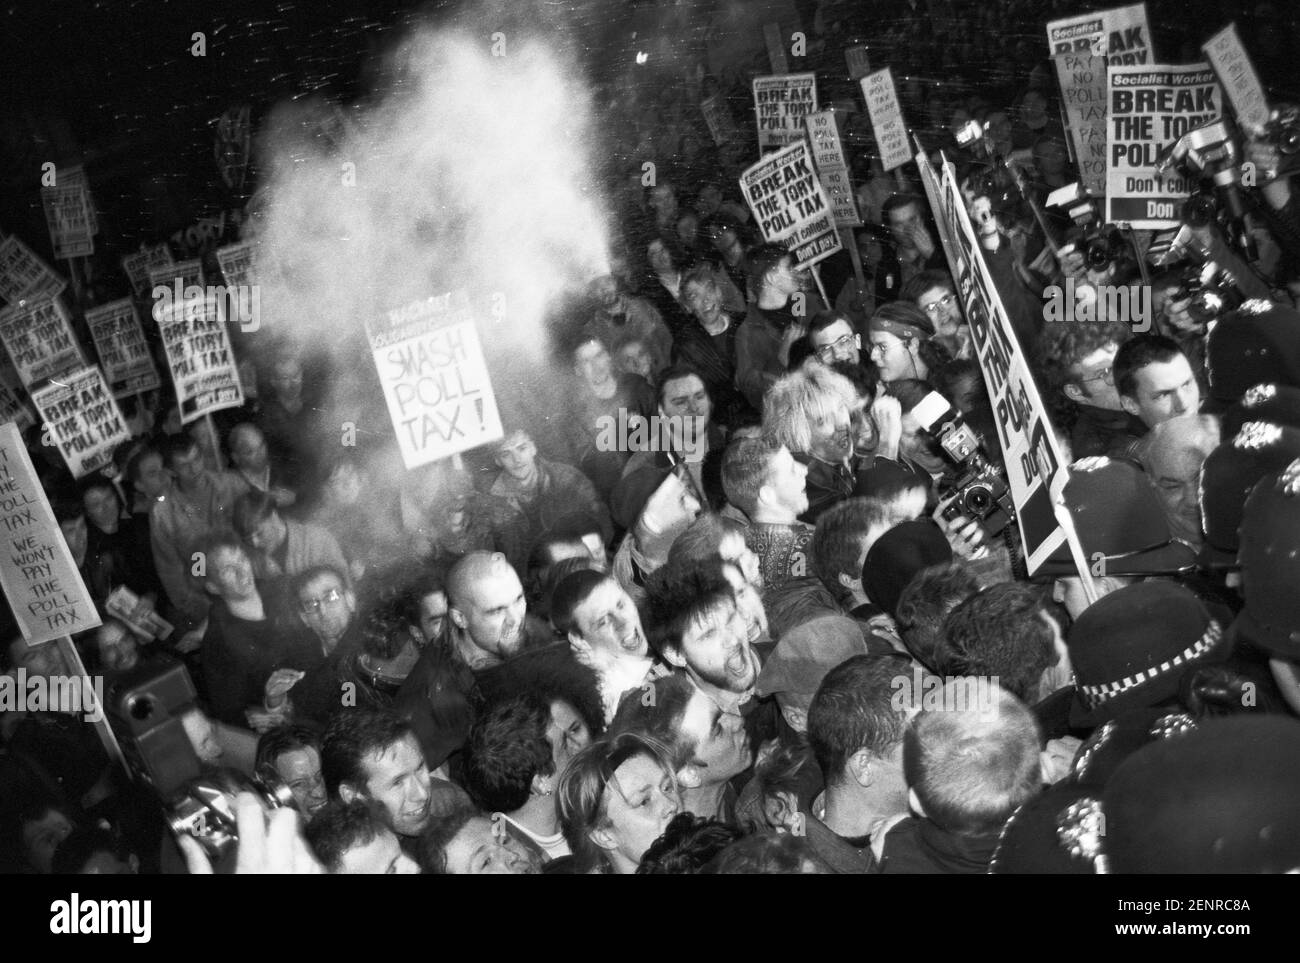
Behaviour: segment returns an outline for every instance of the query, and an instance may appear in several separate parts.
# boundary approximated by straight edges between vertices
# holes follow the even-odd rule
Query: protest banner
[[[1031,575],[1067,538],[1069,511],[1057,512],[1068,478],[1067,464],[1056,442],[1049,417],[983,255],[952,166],[945,161],[941,182],[922,151],[915,156],[969,326],[977,358],[986,384],[1024,548],[1028,571]]]
[[[784,244],[794,254],[797,265],[813,265],[841,249],[841,244],[830,203],[817,178],[807,144],[801,141],[762,159],[744,171],[740,179],[740,187],[766,241]]]
[[[115,399],[159,388],[161,380],[143,333],[142,326],[133,301],[128,297],[88,310],[85,316],[96,350]]]
[[[753,78],[753,89],[760,153],[782,148],[803,139],[804,117],[818,110],[816,79],[813,72]]]
[[[867,106],[883,168],[886,172],[894,170],[911,160],[911,153],[893,78],[891,68],[884,68],[863,78],[860,83]]]
[[[1254,66],[1237,33],[1235,21],[1213,36],[1203,47],[1241,126],[1257,134],[1268,121],[1270,112],[1263,87]]]
[[[198,297],[186,297],[179,300],[167,297],[154,302],[153,317],[158,323],[183,424],[187,424],[215,411],[241,406],[244,402],[244,393],[226,330],[223,304],[214,292]]]
[[[1150,42],[1150,33],[1145,2],[1123,7],[1088,13],[1048,22],[1047,29],[1049,51],[1053,56],[1066,52],[1089,53],[1107,58],[1110,65],[1149,64],[1153,59]]]
[[[789,66],[779,23],[774,22],[765,24],[763,30],[771,68],[774,74],[789,74]]]
[[[148,247],[142,245],[140,250],[125,256],[121,259],[122,266],[130,281],[137,296],[144,296],[151,288],[150,276],[152,271],[174,265],[175,261],[167,244],[164,243]]]
[[[367,321],[366,331],[406,469],[411,469],[505,437],[490,378],[465,292],[455,292],[411,303]]]
[[[22,432],[35,423],[35,418],[30,407],[26,402],[17,373],[7,359],[0,359],[0,424],[15,423]]]
[[[849,171],[844,155],[833,110],[827,110],[808,115],[806,122],[817,176],[832,205],[836,227],[860,226],[862,222],[856,207]]]
[[[191,287],[202,287],[205,283],[201,259],[194,259],[164,265],[148,270],[149,290],[153,296],[157,297],[157,288],[161,287],[173,289],[176,281],[180,281],[181,290]]]
[[[251,272],[256,245],[252,240],[219,248],[216,252],[216,257],[227,287],[244,286],[252,285]]]
[[[43,421],[43,428],[51,435],[74,478],[80,478],[108,464],[116,447],[131,438],[124,417],[109,389],[102,372],[96,365],[65,374],[60,379],[32,392],[33,401]]]
[[[856,82],[867,76],[870,72],[868,47],[864,44],[845,48],[845,59],[850,79]]]
[[[87,193],[88,202],[89,230],[92,235],[99,233],[99,226],[88,179],[83,166],[78,164],[64,168],[58,168],[57,173],[57,181],[60,186],[83,186]]]
[[[92,255],[94,251],[93,235],[95,226],[95,216],[88,183],[82,170],[79,175],[64,171],[55,171],[55,186],[41,188],[41,197],[55,258],[65,260]]]
[[[0,425],[0,534],[5,539],[0,556],[0,582],[25,641],[33,645],[101,625],[100,619],[59,528],[16,425]]]
[[[737,132],[737,127],[724,98],[719,94],[714,94],[700,102],[700,109],[715,144],[721,146],[735,139]]]
[[[46,380],[73,369],[85,367],[88,362],[73,332],[67,311],[57,298],[46,297],[27,301],[0,311],[0,338],[23,384],[29,390]]]
[[[1106,180],[1106,112],[1107,94],[1105,58],[1093,56],[1085,51],[1058,54],[1053,58],[1062,94],[1062,105],[1082,184],[1092,197],[1099,199],[1104,196]]]
[[[54,297],[63,291],[68,283],[16,236],[10,236],[0,244],[0,296],[7,302],[13,305],[26,298]]]
[[[1134,229],[1159,229],[1175,225],[1180,221],[1181,204],[1193,186],[1173,171],[1162,173],[1156,169],[1160,153],[1189,130],[1220,119],[1221,93],[1213,72],[1207,64],[1181,65],[1113,66],[1108,67],[1106,220],[1117,223],[1129,223]]]

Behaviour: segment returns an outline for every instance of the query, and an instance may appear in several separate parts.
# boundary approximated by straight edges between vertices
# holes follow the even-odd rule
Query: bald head
[[[1203,538],[1198,493],[1199,475],[1204,462],[1220,441],[1219,422],[1213,415],[1187,414],[1169,419],[1154,426],[1144,440],[1140,453],[1140,459],[1147,474],[1160,496],[1173,532],[1178,537],[1194,545],[1199,545]]]
[[[522,584],[516,572],[501,553],[476,551],[468,554],[453,566],[447,577],[448,615],[454,626],[462,631],[485,656],[500,659],[507,658],[518,653],[524,645],[525,600]]]
[[[234,426],[229,433],[228,442],[233,461],[239,468],[249,471],[260,471],[265,468],[268,460],[268,451],[264,435],[258,427],[245,421]]]

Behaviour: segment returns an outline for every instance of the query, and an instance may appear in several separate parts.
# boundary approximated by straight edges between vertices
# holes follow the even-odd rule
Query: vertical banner
[[[67,374],[61,379],[33,392],[32,397],[46,429],[50,432],[74,478],[81,478],[107,465],[117,447],[131,438],[122,413],[111,393],[100,369],[92,366]]]
[[[1068,468],[1056,443],[1048,415],[986,263],[964,203],[953,167],[945,161],[941,183],[922,152],[915,158],[934,210],[936,223],[969,325],[973,342],[990,399],[1030,575],[1066,540],[1066,533],[1057,518],[1055,506],[1068,480]]]
[[[1267,122],[1270,114],[1264,90],[1254,66],[1237,33],[1234,21],[1213,37],[1202,47],[1228,98],[1240,125],[1249,131],[1259,132]]]
[[[214,411],[241,406],[244,402],[244,394],[226,330],[222,301],[214,292],[201,297],[161,298],[154,304],[153,313],[161,334],[183,424],[188,424]]]
[[[845,59],[850,79],[856,82],[867,76],[870,72],[868,48],[865,44],[845,48]]]
[[[63,261],[94,254],[93,234],[96,226],[93,204],[84,171],[76,174],[66,171],[55,171],[56,186],[41,189],[41,197],[55,258]]]
[[[13,424],[0,425],[0,536],[4,539],[0,552],[0,583],[26,642],[32,646],[101,625],[100,619],[67,546],[18,431]]]
[[[738,132],[735,122],[725,100],[721,94],[714,94],[700,102],[700,110],[716,146],[722,146],[734,140]]]
[[[1150,33],[1145,2],[1133,5],[1084,14],[1049,22],[1046,27],[1049,50],[1053,56],[1065,52],[1088,53],[1107,57],[1110,65],[1148,64],[1154,59],[1151,52]]]
[[[125,298],[88,310],[85,318],[114,398],[121,398],[159,388],[161,381],[144,335],[141,323],[132,299]]]
[[[883,167],[886,172],[894,170],[912,159],[891,69],[887,67],[863,78],[860,83],[867,106]]]
[[[12,304],[27,298],[54,297],[63,291],[68,283],[16,236],[11,235],[0,244],[0,297]]]
[[[410,469],[501,439],[504,434],[486,363],[465,292],[456,292],[411,303],[366,322],[367,335],[406,468]]]
[[[15,423],[20,431],[24,431],[36,422],[30,406],[25,401],[23,391],[17,373],[7,359],[0,359],[0,424]]]
[[[772,22],[764,25],[763,32],[772,71],[776,74],[789,74],[789,67],[779,23]]]
[[[29,390],[44,381],[73,369],[85,367],[88,362],[72,330],[70,317],[58,298],[47,297],[28,301],[0,312],[0,338],[23,383]]]
[[[807,128],[818,178],[831,203],[836,227],[854,227],[862,224],[856,205],[849,173],[836,124],[834,110],[825,110],[807,116]]]
[[[167,267],[175,263],[169,247],[165,242],[151,247],[142,246],[140,250],[121,259],[122,266],[130,281],[136,296],[144,297],[151,288],[150,277],[152,271]]]
[[[1075,53],[1062,53],[1053,57],[1062,94],[1062,104],[1082,184],[1092,197],[1100,199],[1105,194],[1107,163],[1106,106],[1107,102],[1106,59],[1082,51]]]
[[[816,79],[812,72],[779,76],[757,77],[753,81],[753,89],[760,153],[782,148],[803,139],[804,117],[818,110]]]
[[[1178,225],[1182,201],[1189,195],[1192,185],[1172,171],[1163,174],[1156,169],[1159,153],[1188,131],[1220,119],[1220,89],[1212,70],[1205,64],[1108,67],[1108,111],[1106,220],[1117,223],[1127,222],[1136,229],[1161,229]]]
[[[797,265],[812,265],[838,251],[842,246],[829,201],[817,178],[806,142],[801,141],[761,160],[744,171],[740,179],[740,187],[766,241],[784,244],[794,254]]]

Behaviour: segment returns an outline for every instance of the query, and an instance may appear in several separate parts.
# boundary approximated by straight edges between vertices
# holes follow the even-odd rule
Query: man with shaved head
[[[292,506],[297,500],[297,493],[286,484],[282,467],[272,458],[263,432],[255,425],[249,422],[243,422],[236,425],[230,430],[227,441],[234,467],[253,490],[271,494],[277,508],[283,509]]]
[[[1201,515],[1198,494],[1198,485],[1201,468],[1209,454],[1220,442],[1219,422],[1214,416],[1190,413],[1177,416],[1156,424],[1142,442],[1139,452],[1140,461],[1160,497],[1173,535],[1196,547],[1203,542]]]

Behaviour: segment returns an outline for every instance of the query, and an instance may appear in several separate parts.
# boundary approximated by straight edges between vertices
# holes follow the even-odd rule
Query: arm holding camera
[[[301,834],[296,810],[283,808],[267,811],[252,793],[242,792],[236,798],[235,804],[238,838],[235,868],[235,874],[322,874],[326,871],[309,849]],[[191,875],[212,875],[215,871],[202,846],[191,836],[180,833],[177,840]]]

